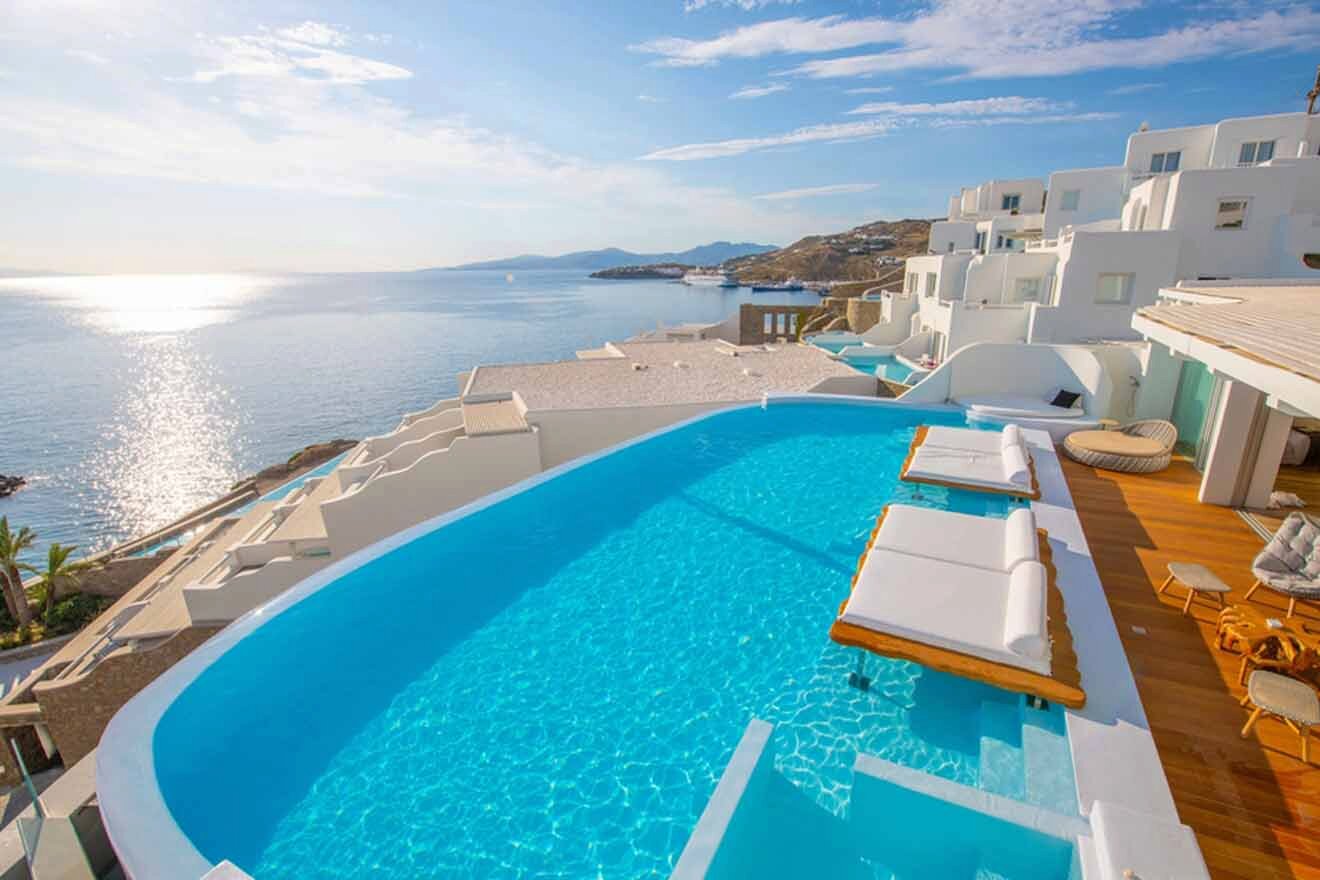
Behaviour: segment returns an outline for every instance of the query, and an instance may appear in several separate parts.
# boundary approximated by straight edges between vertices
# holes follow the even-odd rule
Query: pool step
[[[1078,810],[1070,748],[1067,738],[1063,712],[1059,706],[1046,710],[1028,708],[1024,708],[1024,715],[1021,736],[1024,761],[1026,800],[1030,803],[1063,815],[1078,815]]]
[[[980,708],[979,789],[1018,800],[1025,799],[1026,790],[1024,761],[1022,744],[1023,726],[1023,701],[984,700]]]

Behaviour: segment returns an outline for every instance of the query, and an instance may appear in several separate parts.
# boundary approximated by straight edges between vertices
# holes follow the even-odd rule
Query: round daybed
[[[1070,458],[1093,467],[1127,473],[1151,473],[1164,470],[1169,465],[1177,435],[1175,425],[1163,420],[1144,420],[1135,422],[1115,430],[1088,430],[1071,433],[1064,439],[1064,450]]]

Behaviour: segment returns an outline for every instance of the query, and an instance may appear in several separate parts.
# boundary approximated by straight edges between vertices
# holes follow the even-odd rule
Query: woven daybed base
[[[1070,458],[1089,466],[1117,472],[1132,473],[1152,473],[1164,470],[1169,466],[1177,436],[1176,427],[1162,420],[1143,420],[1114,431],[1079,431],[1067,436],[1062,447]]]

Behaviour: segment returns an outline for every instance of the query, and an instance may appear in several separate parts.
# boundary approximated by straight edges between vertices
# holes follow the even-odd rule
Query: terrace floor
[[[1180,816],[1195,831],[1213,878],[1320,878],[1320,767],[1300,763],[1297,735],[1275,720],[1263,719],[1248,740],[1238,736],[1248,712],[1236,705],[1244,690],[1237,684],[1239,657],[1214,648],[1216,608],[1209,599],[1193,604],[1193,619],[1180,615],[1184,593],[1173,587],[1166,596],[1156,595],[1169,561],[1181,560],[1205,563],[1234,589],[1229,602],[1239,602],[1253,580],[1248,566],[1263,542],[1233,511],[1196,502],[1199,476],[1187,461],[1175,461],[1168,471],[1154,475],[1115,474],[1081,465],[1059,455],[1132,669]],[[1282,598],[1262,588],[1252,599],[1284,610]],[[1300,605],[1298,613],[1320,628],[1320,611]]]

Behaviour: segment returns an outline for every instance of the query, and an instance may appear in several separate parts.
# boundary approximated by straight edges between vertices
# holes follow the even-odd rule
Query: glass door
[[[1193,459],[1199,470],[1203,464],[1203,457],[1209,432],[1213,423],[1214,403],[1217,398],[1218,384],[1212,372],[1203,363],[1188,360],[1182,362],[1170,419],[1178,430],[1177,452]]]

